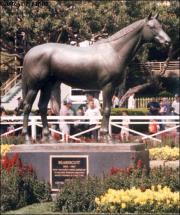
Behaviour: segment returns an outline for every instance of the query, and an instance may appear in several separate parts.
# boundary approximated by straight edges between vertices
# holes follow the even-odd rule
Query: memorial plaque
[[[76,155],[78,156],[72,155],[65,155],[61,156],[57,155],[58,156],[54,155],[50,156],[50,179],[51,187],[52,191],[55,191],[63,185],[65,181],[67,181],[76,178],[86,177],[88,174],[88,156],[86,155]]]

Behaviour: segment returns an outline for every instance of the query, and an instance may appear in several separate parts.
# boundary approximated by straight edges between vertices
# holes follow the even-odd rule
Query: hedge
[[[122,112],[125,111],[127,111],[129,116],[142,116],[147,115],[148,111],[147,109],[143,108],[135,109],[119,108],[112,108],[111,113],[112,116],[122,116]],[[130,127],[131,129],[141,132],[148,132],[148,124],[137,124],[135,125],[131,124]],[[120,132],[120,128],[114,127],[113,125],[112,130],[113,133],[118,133]],[[136,121],[138,120],[131,120],[131,122]]]
[[[96,205],[95,198],[104,194],[109,188],[114,189],[129,189],[133,187],[136,187],[144,190],[156,185],[167,186],[174,192],[179,191],[180,186],[179,183],[179,169],[166,168],[162,168],[152,169],[148,176],[146,175],[143,169],[133,168],[135,169],[128,168],[124,170],[119,169],[115,172],[113,167],[111,171],[111,175],[105,176],[103,178],[89,177],[85,179],[79,179],[70,181],[65,183],[64,187],[60,190],[54,203],[54,211],[70,213],[77,212],[92,212],[96,210]]]

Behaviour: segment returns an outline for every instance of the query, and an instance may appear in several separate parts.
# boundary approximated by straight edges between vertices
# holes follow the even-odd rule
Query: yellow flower
[[[170,200],[168,199],[167,198],[166,202],[169,206],[170,203]]]
[[[115,208],[114,206],[110,206],[110,211],[113,212]]]
[[[98,197],[96,197],[95,200],[96,204],[98,204],[99,206],[100,202],[100,201]]]
[[[164,146],[166,147],[156,148],[154,148],[149,150],[150,156],[151,159],[155,159],[156,161],[156,159],[167,160],[177,160],[179,157],[179,148],[177,147],[172,148],[168,146]]]
[[[151,190],[155,191],[153,190],[155,190],[155,186],[152,185],[151,188]]]
[[[121,208],[124,208],[122,209],[126,208],[126,203],[121,203]]]
[[[158,184],[157,186],[158,190],[161,190],[162,186]]]
[[[11,148],[13,145],[6,144],[2,144],[1,147],[1,155],[3,156],[8,152],[9,152]]]

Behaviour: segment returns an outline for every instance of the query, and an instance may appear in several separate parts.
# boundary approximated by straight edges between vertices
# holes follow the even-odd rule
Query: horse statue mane
[[[142,20],[139,20],[123,28],[119,31],[111,36],[105,39],[102,39],[94,43],[97,44],[104,43],[108,43],[119,39],[124,37],[129,33],[135,30],[139,30],[143,25],[144,23],[144,19],[140,19]]]

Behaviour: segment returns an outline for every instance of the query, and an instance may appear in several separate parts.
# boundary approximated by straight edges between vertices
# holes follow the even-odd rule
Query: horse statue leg
[[[23,104],[24,109],[23,113],[24,111],[23,126],[22,133],[25,138],[25,142],[26,144],[30,144],[30,139],[28,135],[28,120],[30,112],[31,112],[32,106],[38,92],[38,89],[28,89],[27,94],[25,96]]]
[[[54,85],[52,89],[50,102],[51,106],[52,113],[53,112],[55,115],[59,115],[61,103],[61,98],[60,87],[60,83],[61,84],[58,80]]]
[[[59,115],[60,103],[60,82],[53,83],[51,82],[47,84],[46,87],[45,87],[41,89],[41,93],[39,103],[38,105],[42,121],[43,129],[43,141],[47,142],[52,141],[52,138],[50,138],[50,132],[48,127],[47,116],[47,109],[48,103],[50,99],[50,97],[53,97],[53,101],[52,105],[54,112],[55,115]]]
[[[41,118],[43,127],[42,134],[43,138],[43,142],[49,142],[50,131],[49,131],[47,119],[47,109],[48,103],[50,99],[51,93],[51,89],[52,83],[48,83],[45,87],[41,88],[40,98],[39,101],[38,105]]]
[[[61,84],[58,80],[53,86],[51,94],[50,103],[50,107],[53,114],[53,115],[58,116],[60,115],[61,101],[61,95],[60,86]],[[55,125],[54,129],[56,130],[60,130],[59,127],[59,123]],[[53,141],[54,143],[54,140]]]
[[[103,89],[103,115],[101,127],[100,132],[100,134],[106,138],[106,142],[110,142],[111,140],[111,138],[109,134],[109,120],[111,109],[112,101],[112,97],[115,89],[112,85],[112,83],[110,83],[106,85]]]

